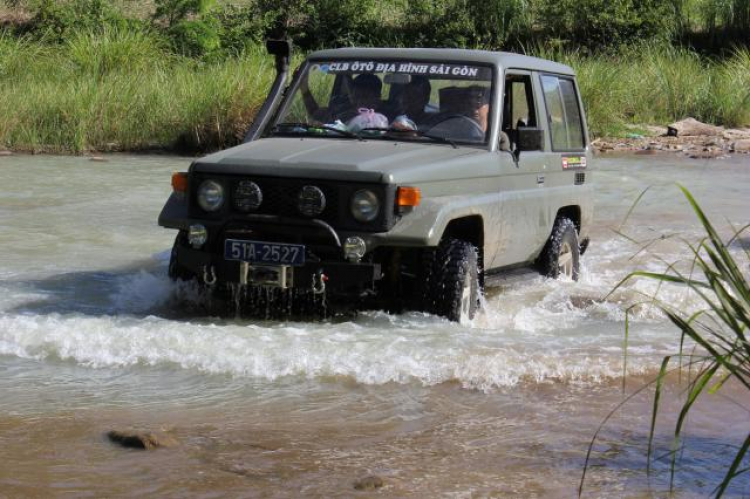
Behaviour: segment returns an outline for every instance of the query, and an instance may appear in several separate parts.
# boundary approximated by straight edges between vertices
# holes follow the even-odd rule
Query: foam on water
[[[518,287],[488,296],[481,312],[471,325],[463,326],[421,313],[391,315],[381,312],[362,313],[354,320],[298,323],[199,318],[192,320],[174,320],[158,316],[178,302],[200,301],[200,294],[189,285],[174,284],[167,278],[165,259],[157,257],[158,268],[114,276],[109,301],[98,313],[3,313],[0,317],[0,354],[36,359],[60,359],[96,368],[146,365],[164,366],[272,380],[287,376],[318,378],[344,376],[366,384],[419,382],[428,385],[451,381],[484,390],[526,382],[596,382],[621,376],[623,357],[622,309],[617,303],[602,299],[609,280],[592,267],[580,283],[535,279]],[[676,349],[676,336],[657,322],[651,312],[637,314],[644,326],[656,321],[631,342],[628,373],[643,373],[658,364],[653,359]],[[28,295],[9,293],[11,301],[3,300],[3,308],[17,307]]]

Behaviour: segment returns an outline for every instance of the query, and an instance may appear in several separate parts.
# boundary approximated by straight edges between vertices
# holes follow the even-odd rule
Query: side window
[[[580,150],[585,147],[582,120],[575,87],[572,80],[544,74],[541,78],[551,134],[552,148],[557,151]]]
[[[536,109],[531,79],[531,75],[506,75],[503,114],[503,120],[502,131],[506,133],[514,144],[517,143],[518,127],[537,127]]]

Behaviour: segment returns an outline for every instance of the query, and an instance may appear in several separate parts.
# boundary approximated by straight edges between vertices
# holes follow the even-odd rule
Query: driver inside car
[[[434,125],[430,130],[430,134],[439,136],[458,141],[475,142],[484,142],[488,126],[489,104],[489,88],[477,85],[466,87],[447,87],[440,90],[441,113],[434,120]]]

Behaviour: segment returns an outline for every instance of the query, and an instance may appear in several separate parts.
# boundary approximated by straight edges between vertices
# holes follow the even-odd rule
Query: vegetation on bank
[[[341,45],[458,46],[522,51],[568,63],[578,71],[591,129],[595,135],[617,135],[628,124],[656,123],[665,124],[691,115],[702,121],[729,126],[750,126],[750,49],[740,48],[750,30],[750,0],[676,0],[664,11],[665,2],[653,0],[578,0],[574,2],[545,0],[387,0],[251,0],[247,1],[175,0],[0,0],[6,7],[0,13],[16,12],[15,20],[0,30],[0,147],[37,152],[70,152],[164,148],[189,151],[217,149],[238,142],[263,101],[274,75],[272,63],[259,44],[267,36],[290,36],[302,51]],[[686,47],[685,40],[701,41],[701,51]]]
[[[727,240],[721,236],[691,193],[684,186],[679,186],[706,234],[698,243],[687,243],[691,257],[688,262],[669,262],[655,255],[667,268],[662,272],[637,271],[630,274],[615,287],[612,293],[626,282],[640,278],[653,280],[661,284],[676,284],[700,299],[701,309],[691,313],[674,307],[660,300],[657,293],[653,296],[644,296],[643,304],[651,304],[659,308],[680,331],[680,351],[663,358],[660,371],[656,379],[647,449],[647,472],[657,460],[668,458],[670,463],[670,492],[673,492],[676,471],[684,446],[688,445],[683,436],[688,417],[697,400],[706,395],[719,393],[727,383],[737,383],[744,393],[750,391],[750,285],[746,269],[750,256],[750,249],[745,242],[749,225],[734,229],[732,237]],[[680,375],[687,374],[687,384],[682,392],[684,396],[674,428],[672,446],[666,454],[656,449],[655,436],[656,427],[661,408],[660,402],[667,374],[675,371]],[[737,428],[737,438],[743,441],[726,455],[731,458],[723,478],[711,494],[718,498],[727,493],[732,481],[749,472],[747,457],[750,451],[750,435],[745,428]],[[579,497],[582,495],[586,474],[597,438],[604,424],[628,401],[647,387],[643,387],[626,399],[610,413],[597,431],[588,448],[585,467],[579,488]],[[654,241],[642,241],[640,251],[648,251]],[[626,317],[625,346],[627,350],[628,322]],[[640,202],[645,190],[635,202]],[[723,415],[715,414],[719,421]]]

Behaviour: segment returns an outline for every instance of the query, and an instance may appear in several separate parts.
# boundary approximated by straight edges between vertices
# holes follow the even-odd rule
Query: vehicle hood
[[[248,143],[204,157],[193,164],[193,171],[212,173],[229,173],[346,180],[389,183],[396,182],[403,178],[417,179],[425,175],[433,176],[439,171],[451,172],[450,166],[457,161],[462,162],[468,158],[489,154],[488,150],[472,147],[460,146],[455,148],[448,144],[403,142],[380,140],[330,139],[326,138],[272,137]]]

